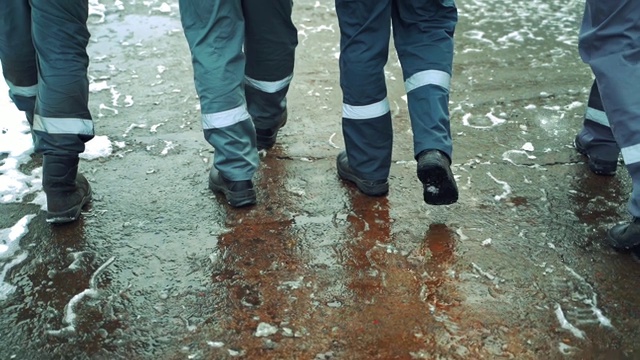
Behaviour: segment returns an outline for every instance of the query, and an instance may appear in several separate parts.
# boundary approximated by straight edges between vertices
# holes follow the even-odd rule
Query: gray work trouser
[[[88,85],[87,70],[89,62],[86,50],[90,35],[86,25],[88,14],[88,0],[53,1],[49,0],[0,0],[0,57],[4,77],[9,87],[9,95],[19,109],[25,112],[32,126],[36,152],[48,155],[74,156],[84,151],[84,144],[94,136],[94,127],[88,107]]]
[[[204,136],[215,149],[214,165],[226,179],[235,181],[250,180],[258,167],[255,128],[270,129],[277,125],[286,107],[286,96],[293,73],[295,47],[297,43],[297,31],[291,20],[292,0],[179,0],[182,23],[192,56],[196,90],[200,98]]]
[[[604,108],[613,133],[633,182],[633,191],[629,204],[629,210],[633,216],[640,217],[640,100],[639,96],[640,92],[640,2],[636,0],[604,1],[599,0],[587,0],[579,40],[579,49],[581,57],[591,68],[595,76]]]
[[[341,35],[340,46],[340,82],[343,94],[343,106],[342,127],[350,166],[360,179],[379,180],[388,178],[390,168],[393,136],[392,124],[384,72],[384,67],[388,59],[389,43],[392,24],[395,47],[402,67],[414,142],[414,152],[416,156],[424,150],[437,149],[451,157],[452,151],[448,105],[453,56],[453,37],[457,19],[457,9],[453,0],[432,0],[428,1],[408,0],[335,0]]]

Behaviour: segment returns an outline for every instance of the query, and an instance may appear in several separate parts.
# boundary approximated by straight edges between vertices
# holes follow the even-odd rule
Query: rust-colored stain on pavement
[[[292,220],[283,210],[292,205],[288,203],[289,196],[283,192],[287,172],[277,150],[265,158],[257,186],[270,201],[263,201],[252,210],[228,211],[227,222],[232,230],[220,237],[219,246],[224,255],[224,268],[212,275],[213,281],[221,281],[228,289],[228,310],[224,312],[228,327],[227,341],[230,349],[236,349],[249,358],[313,358],[319,354],[347,359],[363,358],[396,359],[410,358],[410,353],[419,353],[430,343],[436,342],[431,333],[434,329],[443,327],[433,316],[434,311],[445,311],[455,304],[450,292],[455,286],[442,287],[456,279],[447,271],[455,261],[456,236],[445,224],[433,224],[426,231],[422,245],[407,257],[394,249],[393,221],[390,217],[389,201],[386,197],[369,198],[346,186],[349,212],[345,226],[338,227],[334,235],[343,239],[342,250],[336,250],[337,266],[342,269],[332,271],[329,278],[322,278],[323,274],[308,266],[306,257],[314,255],[299,249],[299,240],[292,235]],[[342,289],[331,299],[315,299],[319,284]],[[258,325],[263,322],[278,328],[278,332],[268,337],[255,337]],[[295,287],[287,287],[287,284],[300,279]]]

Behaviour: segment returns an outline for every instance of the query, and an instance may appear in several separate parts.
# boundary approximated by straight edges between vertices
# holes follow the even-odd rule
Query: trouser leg
[[[42,183],[47,199],[47,223],[62,223],[77,220],[82,208],[91,198],[90,186],[84,177],[78,173],[78,154],[84,151],[84,144],[94,136],[93,124],[88,108],[88,88],[87,69],[89,60],[86,51],[89,35],[86,25],[88,14],[88,3],[84,0],[53,2],[42,0],[13,0],[3,2],[0,14],[0,58],[2,62],[4,76],[9,86],[11,97],[19,109],[25,111],[32,126],[36,152],[44,154]]]
[[[629,204],[629,210],[633,216],[640,217],[640,103],[637,98],[640,93],[640,25],[640,2],[629,0],[610,2],[587,0],[583,22],[580,33],[579,49],[582,59],[589,64],[596,78],[603,105],[616,141],[620,148],[626,165],[633,182],[633,191]],[[625,34],[625,36],[611,36],[611,34]]]
[[[392,15],[395,45],[402,67],[408,101],[409,112],[414,138],[414,156],[425,150],[437,149],[452,157],[452,144],[448,106],[453,57],[453,37],[457,19],[457,8],[452,0],[400,1],[395,0],[393,4]]]
[[[598,88],[597,81],[594,80],[591,89],[588,100],[587,108],[584,117],[583,126],[578,135],[580,140],[581,146],[589,150],[589,153],[598,158],[605,159],[617,160],[619,155],[619,149],[610,127],[609,121],[603,106],[600,93]]]
[[[594,122],[606,127],[610,129],[610,125],[602,103],[600,92],[598,88],[597,82],[598,81],[594,80],[591,88],[588,100],[586,112],[584,117],[586,121]],[[606,140],[615,141],[612,133],[609,133],[609,136],[607,136]]]
[[[245,67],[245,59],[242,50],[245,34],[242,4],[238,1],[180,0],[179,5],[184,32],[191,51],[196,90],[200,98],[204,138],[215,148],[214,165],[226,179],[234,181],[250,180],[256,171],[259,159],[257,154],[255,129],[247,110],[243,87]]]
[[[72,156],[84,152],[84,144],[94,137],[94,126],[88,107],[88,83],[87,70],[89,61],[86,49],[90,36],[86,23],[88,16],[88,4],[86,0],[63,1],[31,0],[32,10],[32,34],[37,56],[38,74],[38,91],[35,109],[33,129],[36,136],[35,151],[47,155]]]
[[[37,92],[38,75],[36,61],[36,55],[31,32],[31,7],[28,0],[12,0],[2,2],[2,11],[0,11],[0,60],[2,64],[3,76],[9,87],[9,95],[18,109],[27,113],[27,117],[32,125],[33,119],[33,114]]]
[[[245,91],[248,110],[257,129],[271,129],[280,125],[279,121],[286,107],[286,97],[293,74],[295,51],[297,44],[297,31],[291,19],[293,0],[276,0],[272,1],[256,0],[242,0],[245,23],[245,36],[244,51],[246,56],[245,79]]]
[[[343,106],[342,127],[349,164],[353,171],[359,178],[367,180],[379,180],[388,178],[391,162],[393,135],[392,125],[384,73],[384,66],[387,61],[390,36],[391,0],[369,1],[365,0],[355,1],[335,0],[341,34],[340,43],[341,50],[339,62],[340,68],[340,82],[343,94]]]

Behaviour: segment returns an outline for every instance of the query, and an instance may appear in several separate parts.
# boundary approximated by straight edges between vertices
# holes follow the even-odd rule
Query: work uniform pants
[[[196,90],[200,98],[204,136],[215,149],[214,165],[227,180],[238,181],[251,179],[258,165],[255,128],[270,129],[277,126],[286,107],[286,96],[293,73],[295,49],[297,42],[297,31],[291,20],[292,0],[179,0],[181,19],[187,41],[191,50]]]
[[[591,68],[595,76],[604,108],[613,133],[633,182],[633,191],[629,204],[629,210],[633,216],[640,217],[640,102],[639,98],[640,90],[640,3],[636,0],[607,1],[587,0],[579,40],[579,49],[581,57]]]
[[[9,87],[9,95],[19,109],[25,112],[32,126],[35,143],[35,151],[47,155],[74,156],[84,151],[84,144],[94,136],[94,127],[88,107],[88,84],[87,71],[89,60],[86,51],[90,35],[86,23],[88,16],[88,0],[53,1],[49,0],[0,0],[0,57],[4,77]]]
[[[384,67],[388,59],[390,34],[392,25],[395,46],[402,68],[413,134],[415,156],[426,149],[437,149],[451,157],[452,151],[448,105],[453,56],[453,37],[457,19],[457,10],[453,0],[378,0],[335,0],[341,35],[340,44],[340,82],[343,94],[343,106],[342,127],[350,166],[358,177],[368,180],[379,180],[388,178],[390,168],[393,138],[392,124],[384,72]]]
[[[589,149],[589,153],[601,159],[618,159],[620,151],[612,132],[607,115],[605,113],[597,83],[594,79],[588,99],[587,108],[584,117],[583,126],[579,134],[580,141],[584,147]]]

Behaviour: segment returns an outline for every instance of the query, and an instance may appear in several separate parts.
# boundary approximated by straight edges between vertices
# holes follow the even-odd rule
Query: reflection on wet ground
[[[455,292],[444,291],[443,284],[455,278],[448,270],[454,260],[455,236],[444,224],[434,224],[429,227],[422,245],[409,254],[402,254],[394,245],[395,240],[392,235],[393,223],[389,215],[389,204],[387,198],[373,199],[352,192],[352,215],[348,217],[350,225],[348,232],[353,237],[346,242],[350,253],[345,262],[349,278],[349,288],[355,293],[349,304],[349,312],[343,316],[349,320],[341,337],[349,344],[346,357],[378,358],[383,359],[405,357],[409,354],[424,354],[426,348],[433,348],[437,341],[434,330],[441,326],[438,320],[447,318],[446,311],[452,303],[451,297]]]
[[[77,225],[48,227],[37,205],[25,203],[0,204],[0,240],[7,242],[10,227],[29,218],[28,229],[13,257],[0,259],[2,280],[16,289],[0,303],[0,358],[252,359],[558,359],[637,358],[640,293],[635,285],[640,268],[630,255],[609,250],[604,240],[607,228],[626,217],[624,205],[631,185],[622,165],[614,178],[593,176],[571,143],[580,124],[591,80],[589,70],[580,66],[573,39],[581,9],[579,2],[521,1],[460,1],[460,22],[450,108],[455,146],[453,168],[462,195],[458,204],[442,207],[424,206],[415,170],[401,69],[393,53],[385,70],[393,110],[395,137],[389,196],[370,199],[336,177],[335,158],[343,143],[340,125],[341,96],[337,60],[339,38],[333,6],[309,0],[297,0],[294,17],[302,41],[288,103],[292,120],[281,130],[276,147],[263,155],[257,177],[258,205],[248,209],[232,209],[206,187],[212,149],[203,140],[187,45],[181,32],[176,1],[111,2],[92,16],[91,104],[97,127],[113,148],[112,155],[81,163],[95,189],[95,200]],[[41,165],[32,160],[21,170],[28,173]]]
[[[224,325],[230,332],[224,336],[224,341],[230,354],[235,352],[257,358],[261,353],[277,346],[268,336],[278,333],[280,338],[287,336],[292,337],[300,331],[295,320],[299,313],[299,305],[309,295],[305,293],[303,263],[299,256],[298,241],[290,235],[293,221],[283,210],[291,207],[290,200],[283,191],[286,174],[281,161],[275,153],[263,159],[257,187],[262,189],[258,206],[249,210],[228,210],[226,223],[232,229],[220,237],[218,249],[222,257],[221,268],[213,273],[213,280],[224,284],[228,291]],[[303,297],[298,302],[296,297]]]
[[[623,183],[619,177],[597,176],[589,174],[587,176],[583,175],[576,176],[572,192],[573,196],[573,201],[575,205],[578,218],[586,224],[592,224],[596,225],[602,222],[612,222],[619,218],[615,210],[620,203],[620,199],[625,199],[627,195],[628,185]]]
[[[103,276],[104,268],[100,269],[100,260],[95,250],[88,246],[85,239],[85,220],[81,219],[75,223],[56,226],[34,227],[27,247],[31,260],[16,275],[20,280],[17,292],[11,295],[13,305],[4,309],[14,315],[8,324],[5,319],[4,326],[11,324],[5,331],[10,331],[12,336],[20,335],[30,339],[30,343],[15,343],[5,349],[21,356],[34,356],[39,359],[45,354],[60,358],[66,357],[66,352],[60,344],[80,344],[88,356],[104,350],[115,351],[118,346],[106,340],[104,334],[110,333],[121,327],[119,320],[114,316],[107,297],[100,289],[110,287],[110,276]],[[106,263],[107,267],[113,260]]]
[[[261,190],[261,200],[255,208],[247,210],[228,210],[226,223],[230,230],[219,238],[212,280],[226,288],[225,300],[217,312],[220,323],[216,324],[227,331],[207,341],[211,349],[196,354],[204,356],[241,355],[251,358],[379,358],[404,358],[408,353],[425,354],[425,348],[437,344],[433,329],[455,325],[447,316],[447,309],[455,304],[455,275],[450,268],[455,261],[455,244],[457,235],[444,224],[434,224],[429,227],[420,246],[410,253],[402,253],[396,248],[387,198],[368,198],[347,185],[346,215],[331,217],[292,216],[282,210],[295,208],[285,190],[288,177],[285,158],[278,147],[263,159],[257,185]],[[337,241],[317,238],[327,246],[302,248],[303,239],[296,236],[310,233],[316,226],[321,226],[325,237],[336,237]]]

